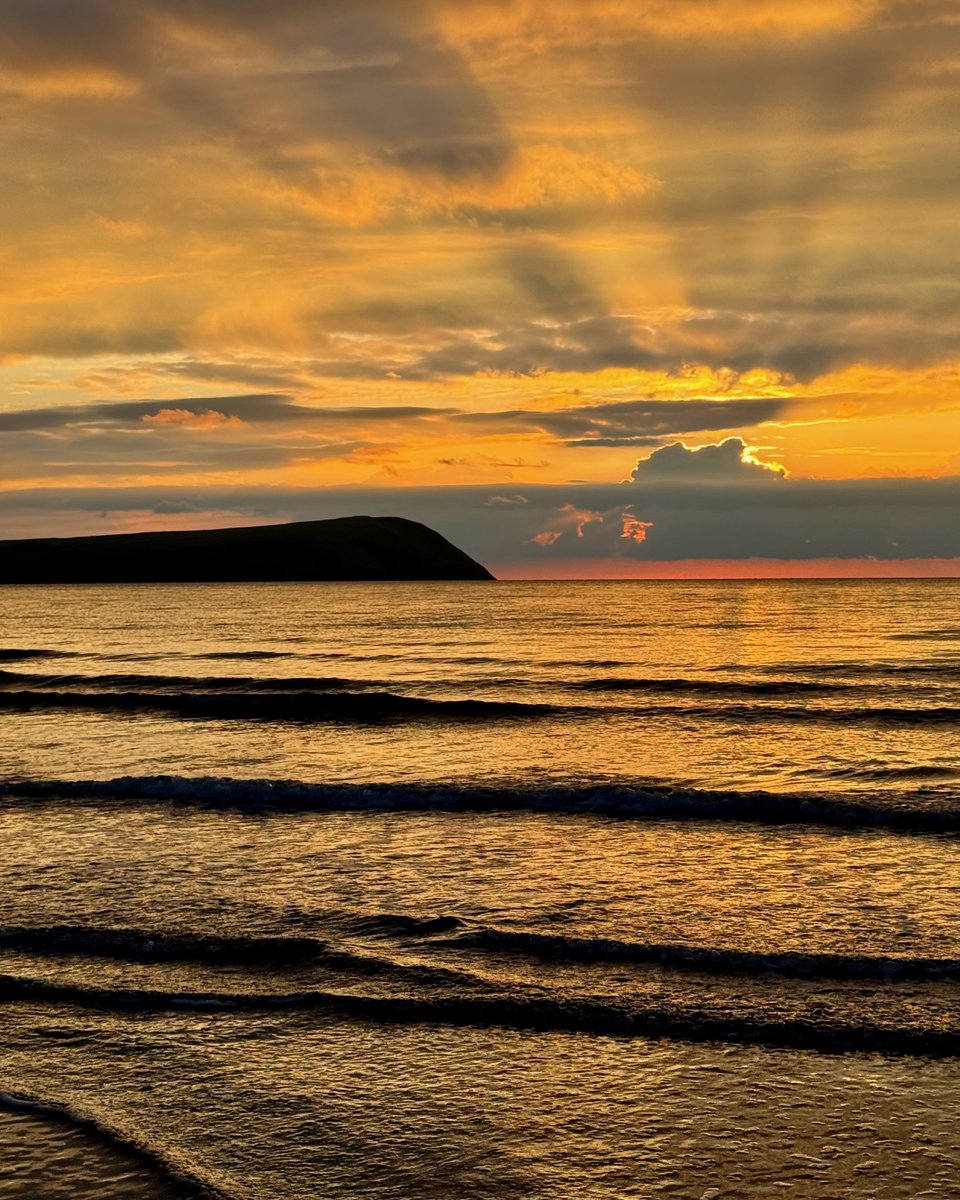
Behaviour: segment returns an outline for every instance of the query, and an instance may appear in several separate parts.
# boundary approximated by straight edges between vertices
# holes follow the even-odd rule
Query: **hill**
[[[403,518],[358,516],[338,519],[241,528],[0,541],[0,584],[318,581],[409,580],[492,580],[489,572],[431,528]]]

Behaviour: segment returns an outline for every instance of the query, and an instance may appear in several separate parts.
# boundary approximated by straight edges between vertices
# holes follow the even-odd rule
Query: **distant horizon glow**
[[[643,580],[662,581],[757,580],[960,579],[960,557],[947,559],[886,560],[848,559],[781,560],[777,559],[718,560],[698,559],[675,561],[644,561],[617,559],[592,559],[545,563],[532,562],[499,564],[485,564],[498,580],[615,581]]]

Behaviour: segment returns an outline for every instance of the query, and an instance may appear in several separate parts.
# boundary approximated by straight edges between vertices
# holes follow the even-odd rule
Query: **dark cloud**
[[[699,315],[661,323],[629,315],[600,312],[568,319],[551,314],[539,320],[488,321],[489,332],[446,333],[440,347],[388,362],[324,363],[324,373],[356,377],[383,377],[387,372],[412,381],[490,373],[528,375],[546,372],[591,373],[609,368],[674,371],[692,363],[742,373],[761,367],[803,380],[864,362],[908,368],[949,359],[960,352],[960,327],[947,299],[960,288],[948,283],[939,304],[944,314],[936,321],[922,319],[920,314],[873,320],[857,305],[849,313],[760,313],[707,310]],[[557,311],[583,310],[593,295],[581,282],[569,298],[557,298]],[[544,306],[556,296],[543,279],[533,298]],[[748,298],[762,306],[760,295]]]
[[[132,324],[126,327],[105,323],[99,326],[83,325],[66,323],[63,327],[43,327],[22,332],[0,331],[0,362],[6,357],[37,356],[56,358],[79,358],[109,355],[142,354],[163,354],[184,350],[184,339],[182,330],[167,326],[154,327],[144,324]]]
[[[118,3],[114,0],[84,0],[80,3],[69,0],[6,0],[0,11],[0,58],[18,70],[42,71],[81,66],[107,67],[128,71],[142,62],[145,55],[146,14],[148,6]]]
[[[534,311],[539,315],[569,324],[588,318],[593,319],[611,314],[605,312],[607,305],[600,290],[588,281],[583,266],[573,254],[551,243],[542,242],[529,244],[509,252],[504,258],[505,267]]]
[[[504,432],[537,431],[575,445],[634,445],[672,435],[750,427],[778,418],[788,402],[779,398],[721,401],[696,398],[672,400],[635,400],[548,410],[498,410],[477,413],[460,409],[405,405],[323,407],[298,404],[280,393],[139,401],[117,401],[0,412],[0,431],[11,433],[62,429],[149,425],[155,429],[167,416],[174,425],[177,414],[202,418],[211,414],[249,424],[296,424],[306,427],[379,425],[391,423],[434,423],[448,420],[453,424]]]
[[[788,402],[781,399],[722,401],[691,398],[674,400],[636,400],[542,411],[514,410],[486,413],[463,414],[456,419],[468,425],[536,430],[577,447],[655,444],[655,440],[672,435],[749,427],[774,420],[782,413]]]
[[[235,417],[245,421],[282,420],[300,410],[281,395],[265,394],[204,399],[186,399],[156,401],[106,402],[94,404],[61,406],[0,412],[0,432],[21,432],[60,429],[75,426],[98,426],[136,423],[173,409],[197,415],[214,411],[226,417]]]
[[[144,423],[165,413],[185,413],[199,417],[214,414],[251,424],[278,423],[298,423],[304,425],[373,423],[435,418],[458,410],[414,406],[385,406],[322,408],[298,404],[283,395],[267,393],[254,395],[102,403],[0,412],[0,432],[49,430],[79,426],[107,426]]]
[[[660,365],[661,355],[644,347],[636,337],[636,321],[632,318],[598,316],[581,322],[561,323],[518,322],[515,326],[482,335],[466,332],[423,354],[410,364],[397,365],[396,372],[403,378],[423,379],[494,372],[527,375],[548,371],[569,372],[590,372],[608,367],[651,368]],[[670,365],[679,365],[683,356],[674,355],[669,358]]]
[[[484,374],[533,375],[548,372],[591,373],[609,368],[673,372],[692,364],[743,373],[760,367],[804,380],[864,362],[908,369],[950,360],[960,354],[960,286],[954,279],[926,279],[916,312],[866,311],[872,300],[835,294],[823,312],[738,312],[707,309],[697,315],[660,321],[612,312],[581,277],[564,297],[558,276],[527,280],[531,299],[512,304],[518,315],[475,312],[470,328],[456,329],[449,321],[436,327],[428,349],[422,332],[409,329],[418,322],[389,307],[362,317],[357,326],[383,334],[386,343],[379,353],[368,344],[342,339],[334,351],[353,351],[356,356],[306,359],[298,370],[196,362],[155,364],[156,374],[241,384],[295,387],[304,384],[304,373],[332,379],[426,381]],[[113,328],[41,328],[26,332],[0,332],[0,358],[30,355],[61,358],[95,357],[107,354],[160,354],[183,349],[184,335],[174,329],[141,327]],[[306,334],[318,341],[331,341],[319,329],[321,316],[305,319]],[[520,316],[535,304],[545,311],[538,319]],[[741,295],[743,301],[763,305],[762,295]],[[599,309],[590,315],[569,315],[572,311],[585,312],[594,301]],[[714,300],[730,296],[716,282]],[[749,286],[738,281],[735,286],[743,293]]]

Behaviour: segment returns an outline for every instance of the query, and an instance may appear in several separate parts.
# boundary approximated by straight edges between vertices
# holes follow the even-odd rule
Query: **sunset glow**
[[[960,554],[960,225],[956,222],[960,20],[955,2],[703,0],[425,0],[410,4],[148,0],[11,0],[0,5],[0,212],[0,537],[245,524],[371,512],[423,519],[507,577],[955,575]]]

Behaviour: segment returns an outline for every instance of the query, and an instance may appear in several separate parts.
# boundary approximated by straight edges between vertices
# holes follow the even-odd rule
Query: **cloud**
[[[164,516],[175,516],[199,513],[203,511],[195,504],[188,501],[171,499],[158,502],[151,510],[153,515]]]
[[[501,496],[503,495],[493,495],[485,502],[487,507],[494,508],[508,508],[526,505],[528,502],[525,496],[519,495]]]
[[[675,434],[719,430],[758,425],[776,419],[785,409],[787,402],[781,399],[730,401],[707,400],[694,397],[680,400],[635,400],[562,409],[539,413],[527,412],[477,414],[463,419],[473,422],[508,420],[510,424],[532,426],[575,447],[651,445],[658,439]]]
[[[197,412],[177,407],[171,406],[150,414],[145,415],[142,419],[145,424],[156,426],[172,426],[188,429],[244,428],[247,424],[235,415],[228,415],[212,409],[205,409]]]
[[[404,422],[454,413],[458,410],[418,406],[316,407],[296,403],[281,394],[265,393],[198,399],[123,401],[0,412],[0,432],[31,431],[82,426],[107,426],[143,423],[156,427],[171,425],[199,428],[228,424],[233,426],[262,423],[336,424]]]
[[[413,457],[415,470],[431,472],[440,465],[472,478],[500,478],[502,488],[520,472],[555,470],[541,452],[548,447],[659,445],[665,437],[732,428],[748,428],[776,418],[784,409],[783,400],[690,399],[629,401],[537,409],[491,409],[479,413],[467,407],[376,404],[337,406],[299,403],[281,392],[177,399],[125,400],[0,411],[4,472],[8,481],[51,479],[64,473],[87,476],[133,474],[138,479],[205,472],[301,470],[310,462],[341,460],[338,482],[363,477],[344,466],[373,465],[402,481]],[[499,492],[498,504],[519,503],[512,489]],[[465,449],[479,438],[483,450]]]
[[[538,431],[574,445],[618,445],[655,444],[655,439],[675,434],[754,426],[777,418],[788,403],[781,399],[707,401],[696,397],[673,400],[636,400],[544,410],[511,409],[476,412],[461,408],[408,405],[322,406],[299,404],[281,394],[265,393],[197,399],[122,401],[0,412],[0,431],[7,432],[144,424],[156,428],[173,425],[189,428],[257,424],[296,424],[308,428],[379,425],[397,423],[408,429],[420,424],[507,432]]]
[[[10,0],[0,12],[0,61],[14,77],[56,75],[83,80],[94,72],[127,81],[190,127],[224,139],[267,170],[297,175],[318,162],[307,148],[311,139],[336,137],[415,174],[455,178],[497,176],[513,157],[513,146],[489,93],[477,82],[466,60],[428,21],[424,4],[407,4],[401,21],[387,4],[364,0],[353,6],[285,0],[256,10],[251,4],[211,0],[155,0],[131,5],[127,0]]]
[[[680,442],[660,447],[645,459],[639,460],[631,478],[639,484],[666,480],[694,483],[718,483],[784,479],[786,472],[782,466],[757,459],[742,438],[732,437],[720,443],[691,448]]]
[[[623,513],[621,517],[621,538],[629,539],[639,544],[646,542],[648,531],[654,527],[654,523],[641,520],[629,513]]]
[[[575,504],[566,504],[557,510],[551,522],[552,528],[538,532],[530,539],[531,543],[561,556],[590,557],[616,557],[624,552],[623,542],[639,545],[646,541],[648,531],[653,528],[653,523],[639,519],[630,508],[617,507],[605,512],[577,508]],[[584,544],[573,550],[570,543],[575,539]]]
[[[326,221],[355,228],[404,223],[437,226],[475,226],[538,229],[581,213],[634,209],[655,193],[658,182],[634,167],[607,159],[595,153],[552,143],[518,147],[499,173],[452,174],[425,181],[400,163],[367,158],[348,165],[333,164],[315,167],[308,179],[284,192],[267,193]]]
[[[551,463],[537,477],[624,476],[639,452],[654,451],[634,482],[666,497],[675,483],[706,488],[708,464],[731,495],[743,484],[810,497],[741,455],[727,462],[662,450],[665,442],[717,442],[775,423],[776,456],[800,474],[947,471],[958,384],[944,382],[960,358],[960,169],[958,165],[960,26],[952,0],[454,0],[134,0],[3,0],[0,4],[0,202],[4,227],[0,338],[0,453],[9,484],[74,472],[111,479],[208,476],[312,482],[302,464],[323,459],[323,479],[365,479],[361,465],[394,456],[399,478],[489,479],[511,497],[513,460]],[[687,502],[678,494],[672,515],[654,520],[637,554],[698,536],[678,524]],[[550,503],[612,514],[623,508],[569,495]],[[77,388],[130,400],[76,405]],[[520,531],[526,504],[503,509],[504,527]],[[524,525],[518,545],[548,527],[543,519]],[[696,390],[687,375],[698,364],[713,372]],[[874,379],[882,365],[899,375],[896,385]]]

